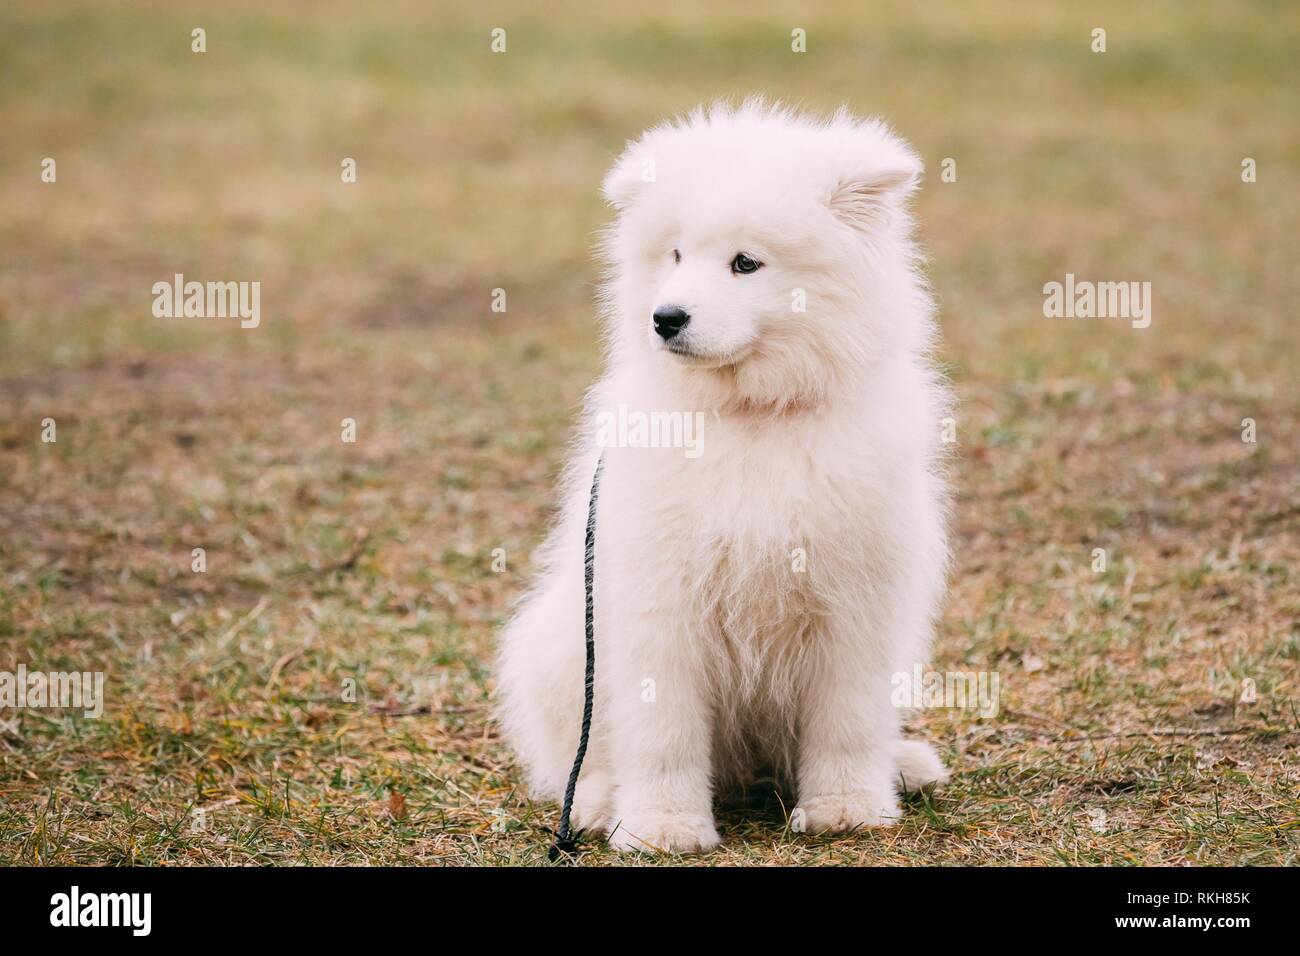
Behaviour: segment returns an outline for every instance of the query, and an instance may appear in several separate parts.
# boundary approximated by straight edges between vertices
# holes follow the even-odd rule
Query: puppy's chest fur
[[[754,629],[799,632],[810,617],[826,613],[860,583],[878,530],[861,473],[843,465],[835,474],[825,468],[829,455],[818,461],[817,450],[792,443],[755,447],[737,442],[738,448],[721,448],[715,461],[685,462],[677,482],[675,519],[662,530],[691,541],[688,575],[702,610],[735,640],[777,635],[753,634]],[[719,466],[725,456],[745,462],[741,468]]]
[[[818,666],[825,649],[825,626],[833,612],[861,597],[865,575],[870,575],[875,523],[862,479],[871,469],[846,460],[842,450],[819,461],[816,447],[792,442],[752,444],[715,438],[715,443],[700,460],[687,460],[666,451],[643,458],[629,471],[644,504],[642,533],[674,556],[681,607],[709,673],[715,724],[715,769],[723,779],[742,780],[754,767],[767,766],[784,775],[794,759],[798,712],[808,669]],[[837,474],[826,471],[827,459],[846,468]]]

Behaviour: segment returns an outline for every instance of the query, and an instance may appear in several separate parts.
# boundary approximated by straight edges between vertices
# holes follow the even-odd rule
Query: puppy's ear
[[[625,150],[607,174],[603,182],[602,191],[605,198],[614,208],[621,211],[632,205],[638,195],[655,180],[655,160],[637,143],[631,143]]]
[[[835,162],[828,204],[832,212],[843,221],[855,228],[866,230],[887,223],[893,214],[904,210],[908,199],[919,185],[923,168],[920,159],[909,147],[882,124],[869,121],[854,128],[843,140]]]
[[[848,225],[865,230],[887,223],[892,213],[903,208],[905,201],[917,188],[920,178],[920,169],[918,163],[916,168],[892,168],[865,175],[851,176],[836,183],[829,198],[829,205],[833,213]]]

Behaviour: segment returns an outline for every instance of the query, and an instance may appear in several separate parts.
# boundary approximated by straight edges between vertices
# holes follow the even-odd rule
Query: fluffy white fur
[[[934,332],[932,302],[919,269],[907,204],[922,171],[917,155],[882,123],[838,113],[824,122],[752,100],[735,109],[721,104],[650,130],[626,149],[605,180],[604,194],[618,212],[602,246],[610,268],[604,292],[609,366],[588,397],[587,416],[564,479],[562,515],[540,553],[541,575],[503,634],[498,673],[502,723],[539,798],[560,799],[578,742],[584,671],[584,532],[590,482],[598,456],[593,418],[603,410],[703,412],[703,454],[691,459],[679,448],[609,448],[599,500],[596,560],[596,698],[591,741],[575,802],[575,825],[607,832],[614,847],[688,853],[717,845],[712,803],[718,791],[768,768],[798,792],[794,822],[810,833],[888,824],[899,815],[898,789],[941,783],[945,770],[929,745],[901,738],[902,713],[891,704],[891,676],[924,662],[946,575],[945,498],[938,439],[949,398],[926,357]],[[653,330],[652,312],[671,303],[692,315],[672,350]],[[740,251],[764,264],[754,274],[736,274],[729,266]]]

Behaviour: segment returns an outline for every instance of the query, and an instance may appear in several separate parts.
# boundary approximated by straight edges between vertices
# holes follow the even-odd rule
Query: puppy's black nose
[[[685,310],[676,306],[662,306],[653,313],[654,328],[658,335],[665,340],[673,338],[689,322],[690,316]]]

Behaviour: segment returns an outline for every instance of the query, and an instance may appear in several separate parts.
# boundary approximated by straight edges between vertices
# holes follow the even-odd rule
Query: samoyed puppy
[[[538,798],[561,799],[579,739],[584,694],[585,530],[593,474],[603,454],[594,551],[595,703],[588,750],[574,800],[573,825],[606,833],[615,848],[671,852],[703,851],[720,843],[712,809],[719,792],[765,774],[784,782],[797,798],[792,827],[813,834],[887,825],[900,816],[899,791],[943,782],[946,770],[928,743],[905,739],[892,688],[925,658],[946,578],[945,495],[939,439],[949,396],[927,355],[935,336],[932,301],[920,271],[907,204],[923,170],[918,156],[882,122],[841,112],[822,120],[751,99],[738,108],[719,104],[649,130],[628,146],[604,180],[604,195],[617,214],[602,243],[609,269],[602,298],[608,348],[607,370],[592,390],[563,485],[561,515],[539,554],[540,576],[502,634],[498,671],[500,720]]]

